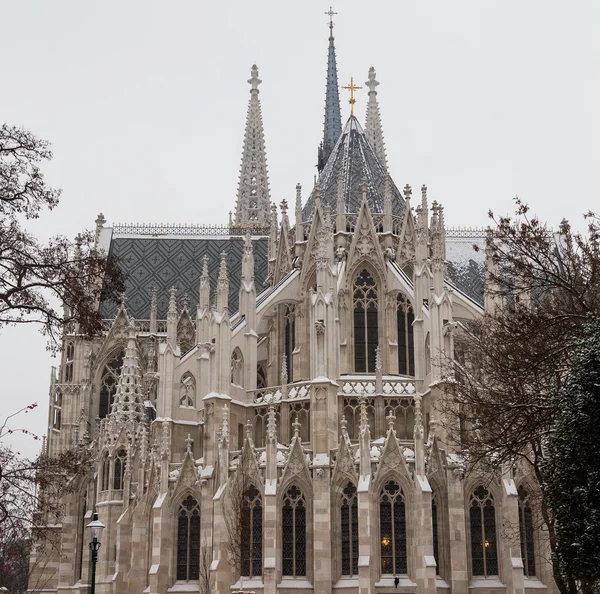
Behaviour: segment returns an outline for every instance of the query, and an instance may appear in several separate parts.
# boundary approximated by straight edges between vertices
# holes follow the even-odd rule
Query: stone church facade
[[[534,503],[528,498],[528,479],[511,468],[492,482],[466,474],[437,404],[445,398],[444,387],[452,377],[453,335],[460,322],[482,316],[485,306],[481,255],[470,250],[473,243],[483,244],[483,232],[445,229],[443,209],[423,185],[415,198],[409,185],[399,191],[388,171],[374,69],[368,71],[366,128],[352,115],[342,128],[333,29],[330,22],[324,137],[318,153],[318,179],[306,199],[296,185],[293,226],[287,202],[271,204],[256,65],[251,68],[250,93],[237,201],[228,226],[107,226],[101,214],[97,221],[96,245],[119,257],[129,277],[122,304],[100,303],[106,331],[91,341],[71,329],[64,336],[60,366],[52,372],[47,449],[51,455],[75,446],[93,453],[94,473],[73,478],[64,499],[65,516],[47,527],[60,544],[60,551],[33,550],[32,584],[43,584],[43,592],[88,592],[90,557],[84,528],[96,511],[105,526],[95,582],[98,594],[203,592],[207,575],[214,579],[214,592],[251,591],[264,593],[512,593],[555,592],[545,539]]]

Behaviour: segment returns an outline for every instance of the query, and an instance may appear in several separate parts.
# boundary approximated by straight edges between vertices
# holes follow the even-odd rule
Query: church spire
[[[387,161],[380,114],[379,107],[377,100],[377,94],[376,87],[380,84],[376,79],[376,72],[372,65],[369,70],[368,80],[365,84],[369,89],[366,117],[365,134],[381,164],[387,169]]]
[[[268,179],[264,133],[258,87],[262,82],[258,77],[258,67],[253,65],[251,71],[251,78],[247,81],[251,86],[244,140],[235,216],[235,225],[256,224],[268,224],[270,215],[270,195]]]
[[[329,12],[324,13],[330,17],[329,25],[330,33],[329,37],[328,58],[325,111],[324,124],[324,134],[322,143],[319,148],[318,161],[317,166],[319,173],[322,171],[333,148],[338,139],[341,136],[342,130],[340,106],[335,49],[333,31],[334,24],[332,18],[336,14],[330,6]]]

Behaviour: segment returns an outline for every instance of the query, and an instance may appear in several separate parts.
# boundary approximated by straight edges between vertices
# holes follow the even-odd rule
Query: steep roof
[[[358,213],[362,198],[362,181],[366,179],[367,189],[367,201],[373,213],[382,213],[384,206],[384,196],[387,174],[385,167],[378,158],[357,119],[351,116],[335,146],[319,179],[320,200],[323,205],[330,205],[332,214],[337,212],[338,179],[341,175],[343,183],[343,195],[346,213]],[[390,188],[392,196],[392,214],[401,216],[404,206],[404,200],[400,192],[390,178]],[[303,210],[303,217],[306,221],[312,218],[315,205],[316,187],[312,192]]]
[[[187,295],[189,311],[195,312],[199,295],[199,278],[202,271],[203,256],[207,255],[209,259],[209,273],[211,288],[215,289],[220,265],[220,255],[223,250],[228,254],[229,285],[229,312],[237,312],[241,279],[241,267],[244,245],[244,236],[180,237],[173,235],[166,237],[146,237],[138,235],[120,236],[114,234],[110,243],[109,253],[118,257],[127,277],[125,295],[128,314],[137,319],[149,319],[152,286],[157,288],[158,319],[165,319],[168,306],[170,287],[176,287],[179,308]],[[268,237],[252,237],[255,265],[255,282],[259,291],[266,279],[268,266]],[[117,306],[114,302],[104,301],[100,306],[102,318],[115,318]]]

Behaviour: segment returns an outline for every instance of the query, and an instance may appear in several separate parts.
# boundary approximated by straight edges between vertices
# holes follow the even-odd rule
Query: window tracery
[[[498,575],[498,566],[495,511],[493,496],[485,487],[479,486],[474,490],[470,500],[470,514],[471,564],[473,576],[493,576]]]
[[[289,435],[294,436],[294,426],[293,426],[297,419],[300,424],[299,434],[301,441],[306,443],[310,441],[310,403],[309,401],[302,402],[293,402],[289,403]]]
[[[110,466],[110,459],[107,453],[104,457],[102,466],[101,485],[101,491],[107,491],[109,488]]]
[[[253,484],[245,491],[241,513],[241,549],[242,555],[241,572],[244,577],[257,577],[262,575],[262,500],[259,492]]]
[[[183,581],[199,580],[200,544],[200,508],[199,504],[193,496],[189,495],[182,502],[179,507],[177,529],[177,562],[176,579]]]
[[[283,503],[282,516],[282,575],[291,577],[306,576],[306,501],[300,489],[292,485],[286,492]]]
[[[123,364],[124,356],[124,352],[122,349],[112,357],[106,364],[103,371],[101,381],[99,404],[99,417],[104,418],[109,414],[115,396],[117,385]]]
[[[231,383],[239,386],[243,386],[244,382],[244,361],[243,356],[239,348],[236,348],[233,352],[231,360]]]
[[[415,373],[414,344],[413,324],[414,320],[414,312],[411,304],[407,297],[400,292],[397,297],[397,318],[398,352],[398,369],[400,374],[414,377]]]
[[[381,489],[379,506],[380,522],[381,552],[381,574],[407,574],[406,515],[405,503],[401,487],[395,481],[391,480]]]
[[[376,350],[378,343],[378,293],[376,284],[368,270],[364,269],[357,274],[354,283],[354,349],[355,371],[371,373],[375,372]]]
[[[521,550],[521,555],[523,563],[524,574],[529,577],[533,577],[536,575],[535,558],[534,535],[533,512],[528,492],[521,486],[518,490],[519,522]]]
[[[351,440],[358,440],[360,435],[360,409],[361,399],[355,397],[343,398],[343,408],[342,412],[345,417],[347,424],[347,431]],[[365,403],[368,422],[372,432],[375,430],[375,398],[365,398]]]
[[[126,459],[127,457],[124,449],[119,450],[114,459],[114,466],[113,489],[116,490],[122,490],[124,486],[124,477],[126,469]]]
[[[184,309],[184,314],[182,314],[178,323],[177,334],[177,339],[180,346],[180,351],[182,356],[194,347],[196,343],[196,331],[189,315],[188,315]]]
[[[71,383],[73,380],[73,373],[74,347],[73,343],[69,343],[66,348],[65,357],[66,361],[64,371],[64,379],[65,383]]]
[[[195,407],[195,399],[196,385],[194,377],[190,372],[186,372],[181,379],[180,386],[179,407]]]
[[[414,401],[412,398],[400,397],[401,398],[384,398],[384,413],[387,418],[391,412],[395,416],[394,427],[398,439],[405,440],[413,439],[414,423]]]
[[[358,575],[358,508],[357,489],[353,483],[349,482],[342,492],[341,503],[341,532],[342,554],[342,575],[347,576],[353,576]]]

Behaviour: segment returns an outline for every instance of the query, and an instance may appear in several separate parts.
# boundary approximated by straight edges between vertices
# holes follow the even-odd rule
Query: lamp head
[[[106,527],[98,519],[98,513],[93,513],[93,519],[87,526],[90,542],[94,542],[94,540],[99,543],[101,542],[102,531]]]

